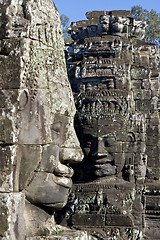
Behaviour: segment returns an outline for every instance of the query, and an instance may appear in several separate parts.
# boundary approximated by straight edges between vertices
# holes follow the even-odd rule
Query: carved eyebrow
[[[51,129],[56,132],[59,132],[61,127],[61,122],[59,121],[60,122],[56,122],[52,124]]]
[[[116,136],[115,135],[107,134],[108,135],[103,135],[102,138],[109,138],[112,139],[110,138],[114,139],[112,138],[116,139]]]

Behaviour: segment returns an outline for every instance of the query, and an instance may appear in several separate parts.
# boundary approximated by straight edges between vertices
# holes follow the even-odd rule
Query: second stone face
[[[129,233],[132,237],[139,238],[143,234],[144,237],[154,238],[159,230],[159,226],[156,227],[154,232],[148,229],[152,226],[152,217],[158,220],[157,213],[157,208],[152,205],[153,211],[149,217],[145,200],[149,201],[150,197],[156,200],[156,196],[150,192],[146,194],[146,190],[151,183],[152,188],[159,186],[159,142],[159,118],[158,114],[159,108],[159,50],[156,44],[142,40],[144,36],[145,23],[132,18],[128,11],[93,11],[86,14],[88,20],[72,23],[70,31],[74,41],[70,46],[66,46],[66,56],[69,78],[74,94],[77,111],[75,119],[75,127],[84,155],[83,162],[74,167],[75,173],[73,177],[75,183],[69,204],[72,208],[69,207],[67,214],[71,211],[70,218],[66,221],[74,227],[84,228],[84,222],[86,222],[86,228],[91,231],[93,225],[98,234],[103,235],[102,239],[109,239],[112,235],[117,237],[117,239],[129,239]],[[99,220],[97,214],[102,214]],[[128,232],[123,229],[127,228]]]

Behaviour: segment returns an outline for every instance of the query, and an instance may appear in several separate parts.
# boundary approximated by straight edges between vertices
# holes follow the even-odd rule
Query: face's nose
[[[80,144],[79,142],[74,128],[72,118],[71,121],[67,124],[65,133],[64,131],[63,133],[63,137],[64,137],[61,145],[60,146],[60,159],[61,163],[65,164],[68,163],[76,163],[82,161],[83,157],[83,153],[81,149]]]
[[[94,156],[100,156],[98,157],[102,156],[104,157],[108,155],[107,148],[106,150],[104,139],[100,137],[98,137],[94,139],[92,144],[91,155]]]
[[[98,140],[98,156],[107,156],[108,154],[105,144],[104,139],[99,137]]]

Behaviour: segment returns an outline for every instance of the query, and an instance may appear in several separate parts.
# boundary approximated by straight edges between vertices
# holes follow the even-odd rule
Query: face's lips
[[[59,202],[57,203],[43,203],[44,208],[45,207],[54,208],[54,210],[57,209],[58,210],[63,208],[66,204],[66,202],[61,202],[63,203]]]
[[[72,182],[71,178],[66,177],[62,177],[56,176],[54,177],[54,181],[56,184],[66,188],[71,188],[72,184]]]
[[[90,164],[95,164],[93,165],[97,164],[101,164],[110,163],[113,161],[113,156],[111,155],[110,155],[103,157],[92,158],[87,162]]]
[[[109,162],[108,164],[108,162],[104,164],[96,164],[94,165],[94,169],[103,169],[105,164],[107,166],[111,166],[113,165]]]
[[[62,165],[59,161],[58,165],[55,166],[53,173],[57,176],[65,177],[70,178],[72,177],[74,172],[72,168],[63,164]]]

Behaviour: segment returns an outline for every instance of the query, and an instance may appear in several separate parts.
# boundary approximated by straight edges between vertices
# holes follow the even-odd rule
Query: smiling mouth
[[[113,156],[109,155],[111,156],[99,157],[92,158],[87,162],[90,164],[96,165],[99,164],[99,165],[113,162]]]
[[[53,174],[59,177],[64,177],[71,178],[73,176],[74,170],[70,167],[60,163],[58,163],[58,164],[54,166]]]
[[[53,173],[54,175],[54,181],[56,184],[66,188],[71,188],[72,184],[72,182],[71,177],[72,177],[74,172],[72,168],[63,164],[59,163],[55,166]]]
[[[72,186],[72,182],[71,178],[63,177],[57,177],[56,175],[56,178],[55,183],[63,187],[67,188],[71,188]]]
[[[49,208],[54,208],[54,210],[57,209],[58,210],[63,208],[66,204],[66,202],[59,202],[57,203],[43,203],[43,206]]]
[[[55,176],[54,181],[56,184],[66,188],[71,188],[72,186],[72,182],[71,178],[65,177],[63,177]]]

